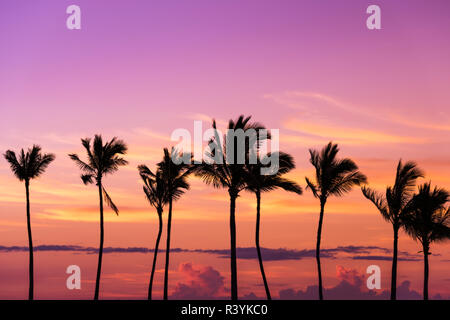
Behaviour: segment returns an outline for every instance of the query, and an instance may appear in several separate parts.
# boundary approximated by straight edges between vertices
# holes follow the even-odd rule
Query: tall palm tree
[[[266,293],[267,299],[271,301],[271,295],[264,270],[260,247],[260,215],[261,193],[264,192],[268,192],[278,188],[301,195],[302,193],[302,188],[294,182],[283,177],[283,175],[295,168],[295,164],[291,155],[279,151],[276,156],[279,160],[279,165],[269,172],[263,174],[261,170],[265,167],[267,169],[268,165],[263,165],[270,163],[269,160],[273,155],[269,153],[266,157],[267,158],[257,162],[257,164],[248,164],[248,176],[246,189],[256,195],[256,226],[255,241],[260,269]]]
[[[435,187],[433,190],[430,183],[425,183],[419,187],[418,193],[414,195],[406,209],[407,213],[404,218],[403,226],[405,230],[414,240],[419,241],[422,245],[422,250],[424,257],[424,276],[423,299],[428,301],[428,289],[429,265],[428,256],[431,255],[430,248],[430,243],[444,241],[450,239],[450,207],[445,208],[450,197],[449,192],[444,189]]]
[[[34,270],[33,249],[30,212],[30,181],[38,177],[43,174],[48,166],[55,158],[55,154],[41,154],[41,147],[37,145],[33,145],[33,147],[28,149],[26,153],[23,148],[19,154],[18,159],[14,151],[8,150],[4,155],[5,159],[9,162],[11,170],[19,180],[25,182],[26,198],[27,225],[29,248],[29,300],[33,300],[34,296]]]
[[[98,188],[100,215],[100,242],[94,299],[98,301],[103,252],[104,232],[103,197],[108,206],[118,215],[119,211],[102,184],[103,177],[118,171],[119,167],[129,164],[122,156],[127,153],[127,147],[125,143],[115,137],[110,141],[104,144],[101,135],[95,135],[92,147],[90,138],[81,139],[82,145],[85,149],[87,154],[87,162],[81,160],[77,154],[69,154],[69,156],[78,166],[82,172],[81,179],[85,185],[95,183]]]
[[[397,167],[394,186],[390,186],[386,188],[385,197],[374,190],[370,188],[362,187],[362,194],[373,203],[380,212],[383,218],[392,224],[394,236],[392,268],[391,277],[391,300],[396,300],[396,291],[397,287],[396,283],[397,277],[398,234],[401,226],[405,207],[412,195],[417,179],[423,176],[423,172],[417,167],[416,163],[410,161],[403,164],[401,160],[400,160]]]
[[[213,185],[216,188],[223,188],[227,189],[230,200],[230,255],[231,277],[231,300],[238,300],[237,274],[236,241],[236,231],[235,212],[236,200],[240,193],[246,186],[245,164],[238,163],[239,150],[236,136],[229,132],[241,130],[246,134],[250,133],[246,142],[244,151],[246,159],[250,150],[254,149],[258,139],[253,133],[265,128],[258,123],[250,123],[251,117],[245,117],[241,115],[236,121],[230,120],[228,124],[228,132],[224,136],[223,142],[219,138],[215,120],[212,125],[216,135],[209,141],[209,150],[205,152],[206,159],[213,160],[204,162],[200,165],[196,165],[195,174],[203,179],[205,183]]]
[[[348,158],[338,159],[337,156],[339,150],[338,145],[331,142],[320,151],[310,149],[310,161],[315,169],[315,183],[306,177],[307,188],[311,190],[314,196],[320,200],[320,214],[317,234],[316,251],[316,260],[318,269],[319,291],[319,299],[323,300],[322,279],[320,257],[320,247],[324,210],[328,197],[333,196],[341,196],[350,191],[354,185],[359,185],[367,182],[367,177],[358,171],[358,167],[353,160]]]
[[[156,209],[158,217],[159,222],[159,226],[158,233],[155,246],[151,273],[150,278],[148,292],[148,300],[152,300],[152,292],[153,282],[156,265],[158,250],[162,232],[163,224],[162,218],[163,210],[165,205],[168,201],[168,189],[163,174],[159,169],[154,173],[145,165],[138,166],[139,173],[144,183],[143,190],[150,204]]]
[[[163,293],[164,300],[168,300],[168,275],[169,265],[170,249],[171,231],[172,213],[173,201],[179,199],[189,187],[187,180],[189,174],[191,173],[190,168],[191,167],[190,162],[182,161],[187,156],[189,161],[192,159],[192,155],[188,154],[183,154],[172,147],[171,152],[166,148],[164,148],[164,156],[162,161],[158,164],[158,168],[161,172],[161,173],[167,187],[168,207],[167,242],[166,243],[166,255],[164,283],[164,295]]]

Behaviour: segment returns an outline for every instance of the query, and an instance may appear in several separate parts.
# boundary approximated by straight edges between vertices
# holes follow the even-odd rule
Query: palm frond
[[[395,185],[395,190],[397,193],[404,192],[409,192],[414,191],[415,184],[417,179],[424,176],[424,174],[421,169],[418,168],[416,163],[411,161],[406,162],[403,166],[401,159],[398,164]]]
[[[81,140],[83,146],[86,150],[87,156],[87,161],[81,160],[77,154],[69,154],[69,156],[85,174],[93,174],[97,177],[101,177],[105,175],[110,174],[118,170],[120,166],[124,166],[129,163],[121,156],[127,153],[127,145],[121,140],[119,140],[115,137],[103,144],[103,140],[101,135],[95,135],[91,146],[91,138],[86,138]]]
[[[51,162],[53,162],[55,159],[55,155],[53,154],[44,154],[38,156],[33,174],[31,175],[33,179],[34,178],[37,177],[44,173],[47,168]]]
[[[162,210],[165,204],[169,202],[168,187],[166,181],[163,176],[161,169],[157,169],[154,174],[148,167],[144,165],[138,166],[139,172],[144,184],[143,189],[147,199],[152,206],[159,210]]]
[[[14,175],[21,181],[25,180],[26,178],[26,173],[23,166],[20,164],[16,156],[15,152],[11,150],[7,150],[4,155],[4,157],[10,165],[10,167]],[[22,151],[23,153],[23,148]]]
[[[81,177],[82,181],[85,185],[90,184],[94,183],[93,182],[93,178],[94,178],[93,174],[82,174]]]
[[[294,159],[290,154],[283,152],[278,152],[278,156],[279,164],[278,174],[281,175],[286,173],[294,169],[295,169],[295,163]],[[273,154],[269,154],[270,157]]]
[[[223,165],[219,165],[209,164],[204,163],[197,165],[196,164],[197,168],[194,172],[194,174],[202,179],[206,184],[211,185],[216,188],[226,188],[231,186],[231,181],[228,180],[229,177],[226,175],[223,169],[224,167]]]
[[[41,154],[41,147],[37,145],[33,145],[32,148],[29,148],[26,153],[22,148],[18,160],[14,151],[8,150],[4,155],[5,159],[7,160],[10,165],[10,167],[16,177],[21,181],[28,181],[38,177],[45,172],[46,169],[53,160],[54,162],[55,156],[52,154]]]
[[[89,138],[83,138],[85,139],[81,139],[82,146],[84,147],[88,155],[88,157],[91,161],[91,163],[92,163],[94,159],[93,155],[91,151],[91,147],[90,145],[91,139]]]
[[[301,195],[303,192],[302,188],[298,184],[293,181],[281,177],[277,177],[274,182],[274,185],[278,188],[280,188],[286,191],[295,193],[299,195]]]
[[[401,215],[401,209],[410,199],[414,190],[416,183],[417,179],[424,176],[423,172],[418,168],[416,162],[409,161],[404,164],[399,160],[396,173],[396,177],[394,185],[392,188],[391,201],[393,207],[395,206]]]
[[[102,187],[104,199],[107,204],[116,214],[117,215],[119,215],[119,211],[117,207],[113,202],[111,198],[107,192],[104,187]]]
[[[94,173],[96,170],[88,164],[81,160],[77,154],[69,154],[70,159],[72,159],[80,169],[81,171],[85,172]]]
[[[138,166],[138,170],[141,176],[144,175],[144,176],[148,176],[154,178],[155,176],[155,175],[147,166],[142,164]]]
[[[306,189],[310,189],[312,192],[315,198],[320,198],[320,193],[319,195],[318,187],[307,177],[305,177],[305,178],[307,185]]]
[[[365,186],[364,185],[361,189],[363,195],[375,205],[385,220],[391,221],[392,217],[390,216],[386,201],[382,195],[378,193],[374,190]]]
[[[345,175],[336,177],[330,187],[328,191],[327,195],[332,195],[341,196],[351,191],[352,187],[356,185],[358,186],[362,184],[367,182],[366,176],[358,171],[356,171]]]
[[[430,183],[426,183],[419,186],[419,190],[408,203],[407,208],[403,217],[403,227],[407,233],[415,240],[419,241],[428,247],[431,242],[444,241],[450,239],[450,218],[449,207],[446,208],[450,195],[448,191],[442,188],[435,187],[433,190]]]

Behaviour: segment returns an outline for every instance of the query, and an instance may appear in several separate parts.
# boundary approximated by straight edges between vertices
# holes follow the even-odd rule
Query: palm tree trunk
[[[424,244],[423,246],[424,260],[424,281],[423,294],[423,298],[424,300],[428,300],[428,288],[429,268],[429,260],[428,262],[429,251],[428,244]]]
[[[102,186],[101,181],[98,182],[99,194],[100,218],[100,242],[98,260],[98,265],[96,278],[96,282],[94,300],[98,300],[99,296],[99,292],[100,280],[102,264],[103,247],[104,239],[104,226],[103,207]]]
[[[261,195],[259,191],[256,192],[257,204],[257,208],[256,227],[256,231],[255,240],[258,257],[260,269],[265,288],[266,294],[268,300],[271,300],[271,297],[270,292],[265,274],[263,264],[260,247],[260,209]]]
[[[238,300],[237,276],[237,268],[236,245],[236,228],[235,213],[236,195],[230,193],[230,250],[231,278],[231,300]]]
[[[397,263],[398,257],[397,259],[398,253],[398,234],[399,228],[395,223],[393,226],[394,235],[393,252],[392,268],[391,279],[391,300],[396,300],[396,291],[397,287],[396,283],[397,277]]]
[[[149,283],[148,296],[148,300],[152,300],[152,291],[154,275],[156,267],[156,265],[158,250],[162,232],[163,225],[162,218],[162,210],[158,208],[159,228],[159,229],[155,246],[152,267],[152,269]]]
[[[169,267],[170,247],[171,231],[172,211],[172,197],[170,197],[169,202],[168,222],[167,229],[167,234],[166,251],[166,255],[165,253],[166,259],[165,266],[164,287],[164,300],[168,300],[168,275]]]
[[[323,300],[322,278],[321,268],[320,255],[320,248],[321,238],[323,219],[324,214],[325,200],[321,200],[320,203],[320,215],[318,229],[317,233],[316,252],[316,259],[318,271],[318,276],[319,284],[318,282],[319,296],[319,300]]]
[[[27,229],[28,233],[29,251],[29,300],[33,300],[34,298],[34,270],[33,253],[32,234],[31,229],[30,208],[29,186],[29,181],[25,181],[26,191],[26,198],[27,220]]]

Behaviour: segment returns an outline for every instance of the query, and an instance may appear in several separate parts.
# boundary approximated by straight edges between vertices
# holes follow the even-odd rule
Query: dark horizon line
[[[393,257],[381,254],[374,254],[374,251],[380,253],[389,254],[391,249],[375,246],[357,246],[350,245],[346,246],[338,246],[334,248],[324,248],[321,254],[322,258],[337,259],[340,254],[353,254],[349,259],[358,260],[391,261]],[[262,254],[266,261],[301,260],[305,258],[315,258],[315,249],[303,249],[303,250],[283,248],[271,248],[261,247]],[[98,248],[76,245],[38,245],[34,247],[34,251],[39,251],[43,252],[50,251],[77,252],[83,252],[89,254],[94,254],[98,253]],[[170,252],[179,253],[203,253],[216,255],[220,258],[229,258],[230,249],[196,249],[174,248]],[[103,253],[154,253],[154,248],[138,247],[104,247]],[[237,258],[245,260],[257,259],[256,247],[237,247]],[[422,259],[420,255],[416,253],[412,254],[403,250],[400,254],[399,261],[421,261]],[[0,252],[27,252],[29,249],[25,246],[0,246]],[[158,250],[165,253],[165,248]],[[440,256],[438,253],[434,256]]]

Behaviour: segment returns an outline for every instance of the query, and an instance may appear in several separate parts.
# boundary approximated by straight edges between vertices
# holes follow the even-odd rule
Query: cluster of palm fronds
[[[152,288],[158,251],[162,233],[164,209],[168,206],[166,255],[164,279],[164,299],[168,299],[168,278],[173,202],[180,198],[189,187],[188,178],[191,173],[202,178],[204,182],[216,188],[227,189],[230,201],[230,256],[231,278],[231,299],[236,300],[238,295],[236,242],[236,202],[242,190],[252,192],[256,198],[256,225],[255,244],[261,273],[266,293],[267,299],[272,299],[264,270],[260,247],[260,230],[261,194],[278,188],[301,195],[303,189],[295,182],[285,178],[285,174],[295,168],[294,159],[288,154],[280,151],[273,154],[259,155],[260,137],[257,131],[264,128],[261,124],[250,122],[250,117],[240,116],[236,121],[230,120],[227,129],[256,132],[255,137],[248,134],[244,150],[244,164],[237,161],[226,161],[230,157],[240,157],[237,143],[229,143],[235,136],[225,135],[222,140],[215,136],[209,142],[205,157],[212,159],[220,159],[224,161],[204,161],[192,164],[192,154],[187,154],[175,149],[164,149],[163,160],[158,163],[154,172],[144,164],[137,167],[143,182],[143,191],[151,206],[155,207],[158,217],[159,225],[149,283],[148,298],[152,299]],[[385,196],[363,185],[362,190],[365,197],[372,201],[384,218],[393,225],[394,239],[391,290],[391,299],[396,299],[397,258],[398,234],[401,227],[414,239],[422,243],[424,258],[424,299],[428,299],[428,259],[431,243],[450,239],[450,213],[447,204],[450,195],[446,190],[435,187],[434,190],[429,182],[419,186],[418,191],[414,193],[417,179],[424,175],[414,162],[398,163],[394,186],[387,188]],[[306,186],[320,202],[320,211],[316,247],[316,257],[318,272],[319,299],[323,299],[323,292],[320,256],[320,246],[325,206],[330,196],[342,196],[352,190],[352,187],[367,184],[367,177],[361,173],[353,160],[347,158],[341,159],[337,157],[339,150],[338,146],[330,142],[320,151],[310,149],[310,161],[315,170],[315,181],[306,177]],[[99,193],[100,223],[100,242],[94,299],[98,300],[102,264],[104,233],[103,200],[116,214],[120,212],[103,185],[103,178],[129,163],[123,157],[127,151],[126,143],[115,138],[105,144],[100,135],[96,135],[91,146],[91,139],[81,139],[87,155],[87,161],[83,161],[76,153],[68,155],[78,166],[82,172],[81,178],[84,184],[96,184]],[[29,299],[33,299],[33,250],[30,219],[29,185],[31,180],[41,175],[55,158],[54,154],[43,154],[39,146],[35,145],[26,152],[22,149],[18,156],[12,151],[7,151],[4,156],[9,163],[13,172],[20,181],[24,181],[26,186],[27,222],[29,245]],[[269,174],[263,173],[264,169],[268,170],[269,159],[274,155],[279,160],[275,170]],[[258,153],[257,161],[248,161],[252,151]],[[263,139],[271,139],[270,134]],[[216,129],[216,124],[213,120],[213,128]]]

